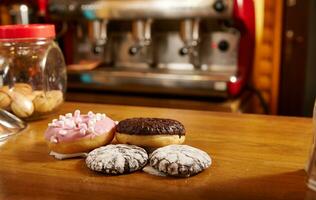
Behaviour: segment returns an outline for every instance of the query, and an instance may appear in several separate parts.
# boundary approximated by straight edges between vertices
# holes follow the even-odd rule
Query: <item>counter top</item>
[[[142,107],[90,104],[67,102],[56,115],[40,121],[31,122],[26,130],[10,139],[0,146],[0,199],[139,199],[219,199],[223,200],[230,199],[287,199],[304,199],[306,195],[305,176],[304,168],[312,139],[312,120],[307,118],[297,118],[221,113],[215,112]],[[140,172],[118,176],[106,176],[91,171],[85,166],[84,159],[72,159],[60,161],[48,155],[49,151],[44,141],[43,134],[48,122],[59,115],[74,111],[79,108],[82,112],[92,111],[105,113],[117,121],[130,117],[160,117],[177,119],[183,123],[187,129],[186,144],[199,148],[210,154],[213,159],[213,164],[209,169],[191,178],[181,178],[159,177]]]

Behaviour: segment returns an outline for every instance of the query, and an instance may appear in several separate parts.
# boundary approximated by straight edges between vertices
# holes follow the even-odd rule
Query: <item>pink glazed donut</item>
[[[49,122],[48,127],[45,133],[45,138],[48,144],[49,150],[62,154],[71,154],[76,153],[87,152],[98,147],[108,144],[112,141],[115,133],[116,123],[111,119],[104,114],[89,112],[85,115],[81,115],[79,110],[75,110],[74,114],[70,113],[60,116],[59,119],[54,119],[51,124]]]

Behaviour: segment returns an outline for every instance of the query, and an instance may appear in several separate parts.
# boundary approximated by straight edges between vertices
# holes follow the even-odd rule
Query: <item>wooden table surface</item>
[[[144,107],[134,107],[96,104],[68,103],[64,104],[59,113],[46,119],[30,123],[27,129],[0,146],[0,199],[141,199],[224,199],[282,199],[286,200],[306,198],[305,173],[303,169],[306,161],[312,138],[312,119],[222,113],[199,111],[168,109]],[[187,130],[186,144],[199,148],[210,154],[213,159],[213,164],[209,169],[191,178],[181,179],[165,177],[159,177],[140,172],[117,176],[105,176],[91,171],[85,166],[84,159],[72,159],[59,161],[48,155],[49,151],[43,139],[43,133],[49,121],[61,114],[73,111],[78,108],[84,112],[91,110],[95,112],[103,112],[116,120],[121,120],[128,117],[158,117],[173,118],[182,122]]]

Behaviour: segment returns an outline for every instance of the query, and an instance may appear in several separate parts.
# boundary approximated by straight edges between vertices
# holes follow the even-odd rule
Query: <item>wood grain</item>
[[[0,146],[0,199],[173,199],[287,199],[304,199],[306,192],[304,167],[312,137],[312,124],[311,119],[222,113],[201,111],[156,108],[76,103],[65,103],[59,113],[44,120],[31,122],[25,131]],[[49,121],[61,114],[72,112],[78,108],[85,112],[91,110],[95,112],[104,112],[115,120],[121,120],[128,117],[163,117],[177,119],[185,125],[187,130],[186,143],[209,153],[213,159],[213,165],[207,170],[196,176],[186,179],[159,177],[140,172],[118,176],[105,176],[91,171],[86,167],[83,159],[73,159],[61,161],[56,160],[48,155],[49,151],[43,139],[43,133]]]
[[[233,99],[214,99],[206,97],[194,98],[184,98],[186,97],[179,98],[171,97],[160,95],[161,96],[141,95],[130,95],[115,94],[107,92],[97,91],[93,91],[89,89],[89,91],[83,90],[79,91],[67,91],[66,99],[69,101],[78,101],[86,103],[94,103],[117,104],[121,105],[144,106],[156,107],[173,108],[189,109],[200,110],[206,110],[224,112],[239,112],[244,110],[243,105],[248,103],[247,101],[253,96],[248,92],[244,92],[240,97]]]
[[[253,85],[265,96],[265,100],[269,107],[271,114],[276,114],[278,110],[279,88],[280,77],[281,39],[282,26],[283,20],[282,21],[283,12],[282,10],[284,5],[283,5],[285,1],[277,0],[255,0],[256,26],[256,46],[252,79]],[[262,113],[263,111],[258,100],[253,101],[255,113]],[[264,80],[264,83],[262,83],[262,76]]]

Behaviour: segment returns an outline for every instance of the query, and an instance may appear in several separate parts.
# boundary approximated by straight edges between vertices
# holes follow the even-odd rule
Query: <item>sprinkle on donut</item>
[[[52,143],[58,143],[62,141],[78,139],[84,137],[88,137],[93,138],[103,133],[108,132],[116,126],[115,122],[104,114],[98,113],[94,113],[90,111],[86,114],[81,114],[80,110],[77,110],[73,113],[68,113],[64,115],[60,115],[58,119],[54,119],[48,124],[48,128],[46,132],[45,136],[48,141]]]
[[[72,113],[68,113],[64,115],[60,115],[58,119],[53,119],[51,123],[48,124],[49,127],[60,128],[62,129],[57,133],[61,135],[66,135],[67,133],[67,129],[73,129],[78,128],[80,133],[83,135],[94,133],[95,133],[94,127],[95,127],[96,122],[105,119],[106,115],[105,114],[101,114],[99,113],[95,114],[91,111],[88,112],[88,120],[84,123],[80,114],[80,110],[76,110],[73,115]]]

